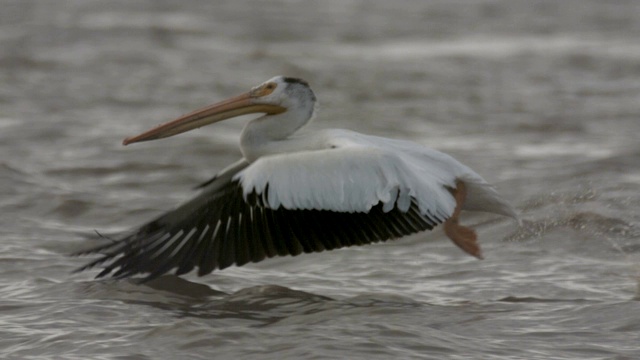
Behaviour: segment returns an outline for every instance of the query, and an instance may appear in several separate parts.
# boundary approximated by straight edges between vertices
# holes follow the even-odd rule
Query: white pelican
[[[413,233],[432,229],[443,222],[446,235],[461,249],[474,256],[482,258],[475,231],[458,223],[461,210],[484,211],[517,218],[516,213],[480,175],[450,156],[412,142],[365,135],[347,130],[331,129],[313,132],[299,131],[314,117],[317,99],[307,82],[296,78],[277,76],[243,94],[198,110],[123,141],[123,145],[167,137],[243,114],[265,113],[247,124],[241,133],[240,146],[243,158],[225,169],[201,186],[201,193],[191,200],[144,225],[118,240],[79,253],[103,253],[101,257],[85,265],[79,271],[104,263],[104,269],[97,277],[108,275],[118,278],[147,273],[147,280],[176,269],[175,275],[185,274],[197,267],[199,276],[233,265],[240,266],[249,262],[258,262],[271,257],[316,252],[395,239]]]

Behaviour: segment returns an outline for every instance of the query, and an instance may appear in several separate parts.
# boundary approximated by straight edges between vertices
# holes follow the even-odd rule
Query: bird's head
[[[315,95],[306,81],[301,79],[282,76],[276,76],[253,88],[249,93],[254,97],[255,101],[264,104],[269,104],[283,107],[288,110],[300,108],[313,107],[316,101]]]
[[[316,101],[316,97],[306,81],[300,79],[282,76],[276,76],[245,93],[197,110],[166,123],[160,125],[138,135],[124,139],[123,144],[127,145],[132,143],[153,140],[172,136],[213,123],[242,115],[254,113],[263,113],[267,115],[276,115],[291,110],[300,110],[307,111],[309,118],[313,115]]]

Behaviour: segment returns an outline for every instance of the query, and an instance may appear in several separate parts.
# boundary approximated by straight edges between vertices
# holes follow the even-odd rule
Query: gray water
[[[3,0],[0,19],[0,357],[10,359],[321,359],[325,358],[526,359],[640,359],[640,80],[640,4],[636,1],[447,1],[215,1],[141,1]],[[191,189],[240,156],[236,139],[246,119],[226,122],[161,141],[122,147],[121,139],[206,104],[231,96],[279,73],[308,79],[322,103],[314,128],[340,127],[382,136],[409,139],[451,154],[490,180],[523,216],[523,226],[501,217],[469,213],[462,220],[478,229],[486,260],[480,261],[461,253],[439,230],[388,243],[317,254],[274,259],[205,276],[164,277],[143,286],[130,281],[92,280],[97,271],[70,273],[89,259],[66,256],[92,241],[94,230],[110,234],[138,225],[194,195]]]

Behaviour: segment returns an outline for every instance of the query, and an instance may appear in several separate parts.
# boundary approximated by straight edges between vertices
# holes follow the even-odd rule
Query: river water
[[[531,1],[527,0],[393,1],[140,1],[4,0],[0,18],[0,357],[8,359],[405,359],[635,359],[640,357],[640,9],[638,1]],[[322,103],[314,128],[340,127],[382,136],[409,139],[451,154],[487,178],[522,213],[523,226],[501,217],[469,213],[462,220],[477,228],[486,260],[479,261],[462,253],[438,230],[383,244],[267,261],[204,276],[164,277],[143,286],[131,281],[92,280],[97,272],[71,273],[88,259],[67,256],[91,241],[95,230],[109,234],[136,226],[194,195],[191,189],[240,156],[236,141],[246,119],[225,122],[162,141],[122,147],[121,139],[201,106],[234,95],[279,73],[308,79]]]

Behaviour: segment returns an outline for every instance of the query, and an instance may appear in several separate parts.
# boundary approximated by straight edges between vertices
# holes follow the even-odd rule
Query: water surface
[[[387,358],[468,359],[633,359],[640,356],[639,254],[640,188],[640,10],[635,1],[328,1],[315,3],[283,1],[156,2],[38,1],[8,1],[0,14],[0,277],[0,357],[11,359],[177,359]],[[478,230],[486,259],[481,262],[463,254],[436,230],[389,243],[304,256],[279,258],[198,278],[166,276],[143,286],[130,281],[92,280],[96,272],[70,273],[88,259],[66,256],[88,242],[95,230],[110,234],[140,224],[194,194],[190,189],[239,157],[236,139],[246,120],[230,121],[162,141],[122,147],[121,139],[200,106],[231,96],[277,74],[303,77],[311,83],[322,104],[315,128],[340,127],[382,136],[410,139],[451,154],[493,182],[523,215],[522,228],[505,218],[469,213],[463,220]]]

